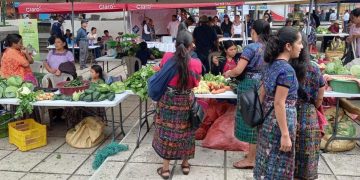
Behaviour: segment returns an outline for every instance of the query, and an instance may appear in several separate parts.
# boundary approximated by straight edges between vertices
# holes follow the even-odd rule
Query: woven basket
[[[360,92],[360,88],[357,82],[349,80],[341,80],[335,79],[330,81],[330,86],[332,87],[333,91],[343,93],[355,94],[359,94]]]

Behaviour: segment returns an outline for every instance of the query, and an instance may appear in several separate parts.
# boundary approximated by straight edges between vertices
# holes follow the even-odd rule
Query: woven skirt
[[[316,110],[314,105],[307,103],[298,103],[297,108],[298,109],[297,128],[296,143],[295,147],[296,151],[295,158],[295,173],[294,177],[301,179],[318,179],[318,166],[320,151],[321,136]]]
[[[259,84],[259,80],[255,79],[245,78],[239,82],[237,90],[238,98],[238,102],[236,115],[235,122],[235,136],[238,140],[252,144],[256,144],[257,138],[257,132],[256,128],[253,128],[246,124],[240,112],[239,105],[239,100],[240,94],[248,91],[252,89]]]
[[[191,128],[191,124],[189,120],[190,110],[191,105],[194,100],[194,96],[191,91],[187,92],[179,92],[169,89],[166,92],[158,103],[158,109],[157,114],[155,118],[155,131],[153,140],[152,145],[154,149],[159,156],[164,159],[171,160],[184,160],[194,158],[195,148],[195,131]]]
[[[289,133],[292,144],[292,148],[290,152],[284,152],[279,150],[281,143],[281,132],[276,119],[275,114],[275,110],[273,110],[270,116],[266,118],[263,124],[259,127],[259,131],[257,144],[257,148],[256,161],[254,169],[254,179],[258,180],[262,179],[269,180],[289,180],[293,179],[295,166],[295,146],[297,115],[296,105],[296,100],[286,100],[286,116],[288,128]],[[274,103],[273,99],[267,98],[264,102],[264,111],[267,112]]]

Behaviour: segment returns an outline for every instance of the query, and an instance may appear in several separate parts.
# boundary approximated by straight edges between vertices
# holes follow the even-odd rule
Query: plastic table
[[[330,91],[326,91],[324,95],[324,97],[331,97],[336,98],[336,111],[334,124],[333,133],[327,142],[324,149],[324,152],[328,152],[328,149],[327,149],[331,142],[335,140],[360,140],[360,137],[343,137],[337,136],[338,123],[339,110],[339,106],[340,98],[356,98],[360,97],[360,94],[353,94],[341,93]]]
[[[90,50],[97,49],[95,48],[100,48],[100,46],[98,45],[91,45],[87,48]],[[55,45],[50,45],[46,47],[48,48],[46,49],[55,49]],[[72,46],[67,47],[70,49],[74,49],[72,48],[76,49],[80,49],[79,46],[74,46],[76,47]]]
[[[335,34],[331,33],[332,34],[316,34],[317,37],[345,37],[350,35],[346,33],[339,33]]]
[[[33,103],[32,102],[33,106],[44,107],[98,107],[111,108],[112,124],[112,131],[113,139],[115,139],[115,123],[114,108],[119,105],[120,121],[121,134],[125,135],[125,133],[123,127],[123,121],[121,103],[132,93],[129,91],[125,91],[124,93],[120,94],[116,94],[115,99],[112,101],[107,100],[99,102],[92,102],[76,101],[54,100],[37,101]],[[19,99],[15,98],[7,98],[5,99],[0,99],[0,104],[17,105],[19,104]]]
[[[123,65],[124,65],[124,61],[121,59],[119,59],[113,56],[108,56],[106,55],[95,59],[97,63],[98,62],[102,62],[102,66],[104,70],[105,66],[105,62],[106,62],[107,68],[107,73],[108,73],[113,70]],[[109,62],[120,62],[120,65],[118,65],[113,68],[109,70]]]

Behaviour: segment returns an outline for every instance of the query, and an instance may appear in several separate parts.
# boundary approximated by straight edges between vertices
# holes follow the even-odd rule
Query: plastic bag
[[[86,117],[72,129],[69,130],[66,135],[66,142],[71,146],[77,148],[91,148],[95,146],[96,146],[103,141],[105,137],[104,132],[104,130],[105,126],[100,117]]]
[[[207,148],[220,150],[235,151],[248,151],[249,147],[249,143],[242,142],[236,139],[234,135],[235,115],[236,111],[236,106],[230,106],[224,114],[217,119],[208,131],[208,132],[205,138],[202,142],[202,146]]]
[[[349,117],[345,116],[342,116],[339,122],[337,130],[337,135],[341,137],[355,137],[356,135],[356,129],[352,121],[347,118]],[[327,149],[332,152],[338,152],[349,151],[355,148],[356,142],[357,141],[351,140],[333,140],[329,145]],[[328,126],[326,126],[325,132],[325,136],[322,138],[321,143],[321,149],[324,149],[327,142],[331,136],[333,131],[333,123],[334,122],[330,121]]]

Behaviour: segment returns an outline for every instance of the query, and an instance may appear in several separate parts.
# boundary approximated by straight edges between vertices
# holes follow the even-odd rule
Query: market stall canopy
[[[48,13],[67,13],[72,11],[72,7],[71,3],[21,3],[18,8],[20,14],[29,14]],[[74,5],[74,12],[77,13],[103,12],[107,12],[122,11],[126,8],[126,4],[108,3],[91,3],[79,2],[75,2]]]
[[[134,10],[148,10],[167,9],[187,8],[212,7],[225,6],[238,6],[243,4],[243,2],[213,2],[211,3],[174,3],[169,3],[165,4],[163,3],[145,4],[139,3],[127,4],[127,9],[131,11]]]

